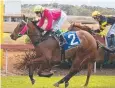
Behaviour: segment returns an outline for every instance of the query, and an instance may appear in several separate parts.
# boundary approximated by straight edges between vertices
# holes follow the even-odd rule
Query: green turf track
[[[59,77],[54,76],[50,78],[47,78],[35,76],[36,83],[33,85],[31,85],[30,81],[28,77],[29,76],[5,76],[1,78],[2,80],[1,85],[2,87],[0,88],[56,88],[52,85],[63,77],[61,76],[57,76]],[[93,75],[93,77],[92,75],[89,83],[88,88],[115,88],[115,76],[97,76]],[[68,88],[82,88],[84,87],[80,87],[85,83],[86,76],[75,76],[70,80],[69,84],[70,82],[70,84]],[[61,84],[59,88],[64,88],[64,84]]]

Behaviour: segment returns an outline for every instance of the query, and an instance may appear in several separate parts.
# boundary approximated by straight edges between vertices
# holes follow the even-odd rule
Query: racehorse
[[[66,44],[64,45],[65,53],[65,57],[66,59],[70,59],[70,57],[72,61],[72,65],[68,74],[63,78],[54,84],[54,86],[59,87],[59,83],[60,84],[65,82],[65,88],[67,88],[69,84],[69,80],[76,74],[80,71],[81,71],[83,66],[87,65],[88,67],[88,69],[87,78],[84,86],[87,86],[88,84],[91,73],[91,69],[95,61],[97,54],[97,45],[96,41],[93,36],[89,33],[85,31],[81,30],[77,31],[73,31],[64,33],[63,35],[66,40]],[[26,22],[24,18],[16,27],[11,35],[10,34],[11,39],[16,40],[20,37],[22,37],[18,34],[22,31],[22,28],[26,25],[28,28],[25,34],[27,34],[31,40],[31,41],[35,48],[36,54],[36,59],[35,59],[30,62],[29,71],[29,76],[32,83],[33,85],[35,82],[35,81],[33,77],[33,70],[32,65],[33,63],[37,63],[40,64],[39,70],[38,72],[39,76],[43,76],[47,75],[42,74],[43,69],[43,65],[44,67],[46,63],[50,72],[52,66],[56,64],[61,62],[60,48],[59,44],[57,40],[54,36],[50,36],[46,38],[48,39],[42,41],[41,39],[42,37],[42,31],[41,33],[40,28],[36,28],[34,24],[32,22],[28,21]],[[52,75],[51,73],[50,76]]]
[[[70,31],[74,31],[83,30],[87,31],[91,34],[92,34],[94,38],[99,42],[96,43],[99,43],[101,47],[98,48],[98,52],[96,61],[99,62],[97,61],[102,61],[103,63],[104,59],[104,52],[110,53],[110,56],[108,53],[108,57],[111,61],[112,62],[115,56],[115,54],[113,54],[114,52],[114,50],[112,50],[106,47],[105,45],[105,41],[104,37],[102,37],[96,33],[95,34],[94,30],[89,27],[85,25],[83,25],[79,23],[72,23],[68,29]],[[111,53],[112,53],[112,54],[111,55]]]
[[[70,31],[74,31],[83,30],[89,32],[91,34],[92,34],[95,39],[100,41],[101,43],[105,45],[104,37],[102,37],[96,33],[95,32],[94,30],[89,27],[85,25],[83,25],[80,23],[71,23],[70,27],[67,29]]]

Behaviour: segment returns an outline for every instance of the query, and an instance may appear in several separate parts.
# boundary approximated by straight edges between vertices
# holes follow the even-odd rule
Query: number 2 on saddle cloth
[[[76,32],[74,31],[71,31],[63,33],[63,36],[66,41],[66,43],[62,46],[64,50],[67,50],[73,48],[78,45],[80,45],[80,41],[79,37],[78,37]]]

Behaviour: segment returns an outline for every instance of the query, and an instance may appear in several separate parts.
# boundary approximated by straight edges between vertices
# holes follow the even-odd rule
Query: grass
[[[61,76],[57,76],[59,77],[54,76],[50,78],[39,77],[35,76],[36,83],[33,85],[31,83],[28,77],[29,76],[5,76],[1,78],[2,80],[2,87],[0,88],[56,88],[52,85],[63,77]],[[93,77],[92,75],[89,83],[88,88],[115,88],[115,76],[97,76],[93,75]],[[86,76],[75,76],[70,80],[69,84],[70,83],[69,87],[67,88],[82,88],[81,85],[83,85],[85,82]],[[59,88],[64,88],[64,84],[61,84]]]

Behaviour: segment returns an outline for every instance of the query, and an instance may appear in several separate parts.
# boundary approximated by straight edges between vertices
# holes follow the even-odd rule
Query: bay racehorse
[[[115,52],[114,54],[115,50],[112,50],[107,47],[106,48],[105,42],[105,38],[100,36],[100,35],[97,34],[99,33],[95,33],[94,30],[87,26],[79,23],[72,23],[68,29],[70,31],[76,31],[83,30],[88,32],[93,35],[93,36],[96,40],[99,45],[98,52],[96,60],[98,62],[99,61],[104,62],[104,52],[105,52],[109,53],[107,54],[107,58],[109,58],[111,63],[112,63],[113,60],[114,62]],[[110,56],[109,54],[110,52]],[[111,53],[112,53],[112,54],[111,55]]]
[[[67,42],[66,43],[64,46],[66,51],[65,52],[65,58],[67,59],[71,59],[72,61],[72,65],[68,74],[63,78],[54,84],[54,86],[58,87],[59,85],[60,84],[65,82],[65,88],[69,85],[69,80],[76,74],[83,69],[82,68],[82,67],[87,65],[88,67],[88,69],[87,78],[84,86],[87,86],[88,84],[91,73],[91,69],[95,61],[97,54],[97,45],[96,41],[93,36],[89,33],[85,31],[81,30],[77,31],[73,31],[65,33],[63,35]],[[23,35],[18,34],[22,31],[22,28],[26,25],[28,28],[25,34],[27,34],[31,40],[31,41],[35,48],[36,54],[36,59],[32,60],[30,63],[31,65],[29,67],[29,76],[32,83],[33,85],[35,81],[33,77],[33,71],[32,64],[37,63],[40,65],[39,70],[38,72],[39,76],[46,76],[42,73],[43,71],[43,66],[45,66],[47,64],[48,71],[50,71],[52,66],[56,64],[61,62],[60,47],[58,42],[54,36],[51,36],[47,37],[47,39],[43,41],[41,40],[42,36],[42,31],[41,33],[40,28],[36,28],[36,27],[31,21],[27,21],[27,23],[24,18],[16,27],[11,35],[10,34],[11,39],[16,40]]]

